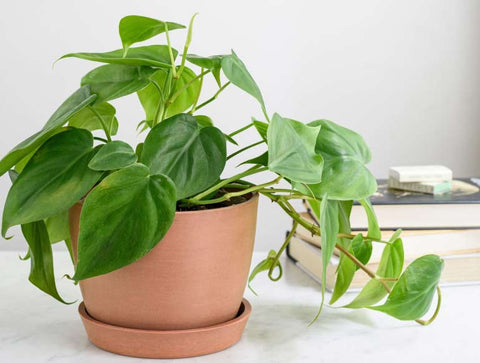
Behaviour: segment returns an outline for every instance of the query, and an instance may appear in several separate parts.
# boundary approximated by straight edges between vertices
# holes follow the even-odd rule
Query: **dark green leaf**
[[[267,137],[269,158],[268,163],[269,169],[293,181],[301,183],[316,183],[322,180],[322,175],[323,159],[321,155],[315,153],[315,143],[320,127],[312,127],[291,119],[283,118],[279,114],[274,114],[273,118],[268,128]]]
[[[54,272],[52,249],[47,230],[43,221],[34,222],[22,225],[22,232],[29,246],[31,266],[29,281],[41,290],[63,303],[69,304],[63,300],[58,293],[55,281]]]
[[[358,134],[351,130],[338,125],[331,121],[325,120],[318,120],[309,123],[309,125],[322,127],[317,139],[316,148],[316,152],[321,154],[326,159],[329,157],[339,157],[339,156],[355,158],[365,164],[371,160],[371,153],[363,138]]]
[[[232,50],[232,54],[224,56],[221,61],[221,67],[226,77],[235,85],[246,92],[253,96],[260,104],[266,114],[265,107],[263,97],[259,88],[251,75],[248,71],[244,63],[240,60],[236,54]]]
[[[194,115],[195,118],[200,127],[203,127],[214,126],[213,122],[211,118],[205,115]]]
[[[127,55],[124,58],[122,49],[112,51],[103,53],[72,53],[64,55],[60,59],[72,57],[98,62],[113,64],[136,66],[148,66],[166,68],[171,68],[171,62],[168,47],[164,45],[151,45],[140,47],[130,48]],[[178,53],[175,49],[172,49],[173,56],[176,57]]]
[[[121,97],[140,90],[149,84],[149,78],[156,70],[152,68],[143,66],[133,66],[113,64],[108,64],[95,68],[84,76],[81,81],[82,86],[89,85],[92,93],[97,94],[96,104]]]
[[[394,286],[386,301],[383,305],[370,307],[370,309],[381,311],[401,320],[414,320],[422,317],[430,308],[435,291],[440,279],[441,273],[445,262],[438,256],[434,255],[425,255],[412,262],[406,269]]]
[[[9,191],[5,205],[3,216],[2,233],[4,237],[8,228],[14,225],[23,224],[40,220],[57,214],[66,210],[81,199],[99,179],[102,173],[88,169],[88,163],[98,150],[93,148],[93,137],[90,132],[82,129],[71,129],[54,136],[42,145],[26,166]]]
[[[400,275],[403,267],[404,259],[404,253],[402,240],[398,238],[390,244],[387,244],[384,249],[382,255],[376,274],[378,276],[386,278],[398,278]],[[364,287],[353,301],[344,307],[351,308],[364,308],[377,303],[387,295],[387,291],[384,287],[378,280],[371,279]],[[387,285],[392,286],[394,282],[386,282]]]
[[[365,265],[369,262],[372,252],[372,242],[369,240],[364,240],[362,234],[359,234],[355,236],[355,237],[352,241],[352,250],[353,254],[361,263]],[[358,266],[356,266],[356,269],[358,269]]]
[[[240,165],[249,164],[255,164],[265,166],[269,165],[268,164],[268,152],[264,152],[264,153],[258,156],[241,163]]]
[[[165,24],[168,28],[168,31],[185,28],[185,26],[177,23],[160,21],[155,19],[142,16],[130,15],[121,19],[119,25],[119,32],[125,52],[128,55],[127,51],[132,44],[147,40],[161,33],[165,32],[166,29]]]
[[[0,162],[0,176],[2,175],[27,156],[34,151],[47,140],[56,133],[57,133],[59,128],[65,124],[71,117],[84,108],[95,101],[97,95],[92,95],[88,86],[84,86],[72,94],[55,112],[50,118],[42,129],[13,148]]]
[[[110,104],[106,102],[100,103],[85,108],[72,117],[69,121],[69,126],[86,129],[91,131],[103,129],[102,125],[96,114],[92,110],[92,108],[101,116],[107,126],[110,135],[116,135],[118,128],[118,121],[115,116],[116,112],[115,108]]]
[[[364,200],[359,200],[359,201],[365,210],[367,216],[368,224],[368,235],[370,238],[379,239],[381,238],[381,231],[379,227],[377,219],[372,205],[369,199],[362,199]]]
[[[177,189],[177,198],[181,199],[195,194],[207,188],[217,181],[224,168],[226,160],[226,142],[223,133],[215,127],[200,127],[193,116],[186,114],[178,114],[162,122],[153,128],[146,137],[141,158],[141,162],[148,166],[153,174],[165,174],[173,180]]]
[[[123,168],[136,162],[137,160],[137,156],[131,146],[125,142],[116,140],[103,145],[97,153],[91,160],[88,165],[89,169],[100,171],[105,171],[119,169]]]
[[[175,186],[169,178],[162,175],[150,175],[147,167],[141,164],[135,164],[115,172],[107,177],[88,194],[83,205],[80,220],[80,233],[78,243],[78,262],[74,279],[79,280],[107,273],[132,263],[147,254],[164,236],[173,221],[176,205]]]

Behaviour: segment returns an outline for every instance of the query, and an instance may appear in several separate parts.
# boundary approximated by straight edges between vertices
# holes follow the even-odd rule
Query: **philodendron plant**
[[[321,236],[322,265],[325,270],[335,248],[341,252],[335,287],[330,303],[337,301],[347,290],[357,269],[362,269],[371,279],[356,297],[346,307],[378,310],[402,320],[415,320],[423,325],[431,322],[437,314],[440,303],[438,284],[444,262],[436,255],[428,255],[418,258],[403,271],[404,255],[399,230],[389,241],[383,241],[373,208],[367,198],[376,191],[376,180],[365,166],[372,156],[361,135],[327,120],[321,119],[306,123],[268,113],[260,90],[243,63],[235,53],[205,57],[188,53],[192,32],[193,17],[187,30],[186,41],[181,54],[171,46],[169,31],[187,28],[180,24],[139,16],[127,16],[118,23],[122,49],[101,53],[70,53],[60,58],[77,58],[105,64],[93,69],[81,79],[81,86],[55,112],[42,129],[13,148],[0,162],[0,176],[8,171],[13,182],[5,203],[1,233],[5,238],[10,227],[20,225],[29,248],[26,258],[31,260],[30,281],[40,289],[64,303],[56,288],[51,244],[64,241],[72,255],[67,211],[83,198],[78,245],[78,258],[73,280],[77,281],[114,271],[139,259],[159,243],[171,225],[176,211],[216,208],[235,203],[256,192],[276,203],[295,221],[292,230],[278,252],[273,251],[253,270],[249,283],[260,271],[267,271],[273,281],[281,276],[280,258],[298,224]],[[202,111],[230,86],[237,86],[259,102],[263,120],[256,119],[228,134],[218,128],[218,124]],[[134,147],[115,138],[119,122],[109,101],[135,93],[145,111],[136,129],[147,134],[144,141]],[[362,205],[368,218],[368,231],[366,235],[352,233],[348,219],[354,200]],[[317,226],[302,218],[290,204],[295,199],[308,201],[319,222]],[[372,243],[382,243],[384,248],[378,269],[374,272],[367,266],[372,250]],[[250,145],[238,146],[235,136],[250,128],[256,129],[259,139]],[[218,86],[216,93],[204,97],[201,85],[211,75]],[[265,149],[254,159],[239,160],[238,155],[256,145]],[[236,175],[223,177],[222,173],[227,161],[234,158],[240,169]],[[272,175],[269,182],[256,185],[244,179],[259,173]],[[439,302],[433,317],[427,321],[420,320],[430,307],[436,290]],[[132,46],[161,34],[165,41],[158,45]],[[325,294],[325,273],[323,275],[321,307]],[[227,142],[236,150],[227,156]],[[277,187],[283,179],[289,184],[288,188]]]

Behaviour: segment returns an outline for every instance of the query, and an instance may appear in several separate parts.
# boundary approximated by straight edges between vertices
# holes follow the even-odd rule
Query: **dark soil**
[[[226,207],[242,203],[248,201],[252,197],[252,193],[250,193],[245,195],[236,197],[232,197],[232,198],[226,201],[220,203],[201,205],[188,205],[177,203],[176,211],[194,211],[212,209]],[[220,189],[212,196],[207,199],[214,199],[222,197],[225,193],[233,191],[231,190]]]

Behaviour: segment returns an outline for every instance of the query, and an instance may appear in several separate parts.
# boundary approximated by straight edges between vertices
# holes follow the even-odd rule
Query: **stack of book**
[[[396,229],[401,228],[405,255],[405,266],[423,254],[438,254],[446,261],[441,282],[458,284],[480,282],[480,179],[470,178],[466,179],[451,180],[451,191],[440,195],[428,194],[390,189],[388,180],[378,180],[378,191],[371,198],[382,233],[382,239],[387,241]],[[320,281],[322,276],[320,237],[311,235],[309,231],[299,226],[288,247],[287,254],[299,267]],[[354,204],[351,214],[351,225],[353,232],[366,234],[368,223],[362,205]],[[335,251],[326,272],[327,289],[333,289],[335,282],[335,273],[339,260],[339,251]],[[375,271],[378,265],[383,247],[380,243],[374,243],[374,248],[368,266]],[[351,285],[354,290],[360,288],[370,279],[362,270],[358,270]],[[301,215],[315,223],[314,217],[309,211]]]

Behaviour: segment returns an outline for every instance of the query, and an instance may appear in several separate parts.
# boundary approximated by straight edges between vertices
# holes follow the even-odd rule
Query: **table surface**
[[[425,327],[409,322],[398,321],[386,315],[373,311],[326,308],[317,322],[308,328],[308,324],[317,311],[320,298],[319,285],[289,261],[284,261],[284,277],[278,282],[272,282],[264,275],[257,277],[252,284],[260,296],[254,296],[248,289],[245,294],[253,306],[253,311],[241,341],[227,350],[202,357],[188,358],[189,362],[346,362],[479,362],[478,342],[480,335],[480,285],[449,287],[443,288],[443,301],[441,313],[432,325]],[[0,362],[131,362],[152,361],[120,356],[100,350],[88,341],[76,309],[79,303],[66,307],[38,290],[28,282],[29,263],[18,260],[19,252],[0,252],[0,264],[2,271],[0,282]],[[61,295],[70,300],[81,299],[79,289],[66,279],[61,279],[58,284]],[[55,251],[56,275],[71,273],[72,268],[67,253]],[[255,252],[252,266],[265,257],[266,253]],[[345,301],[353,297],[347,295]]]

